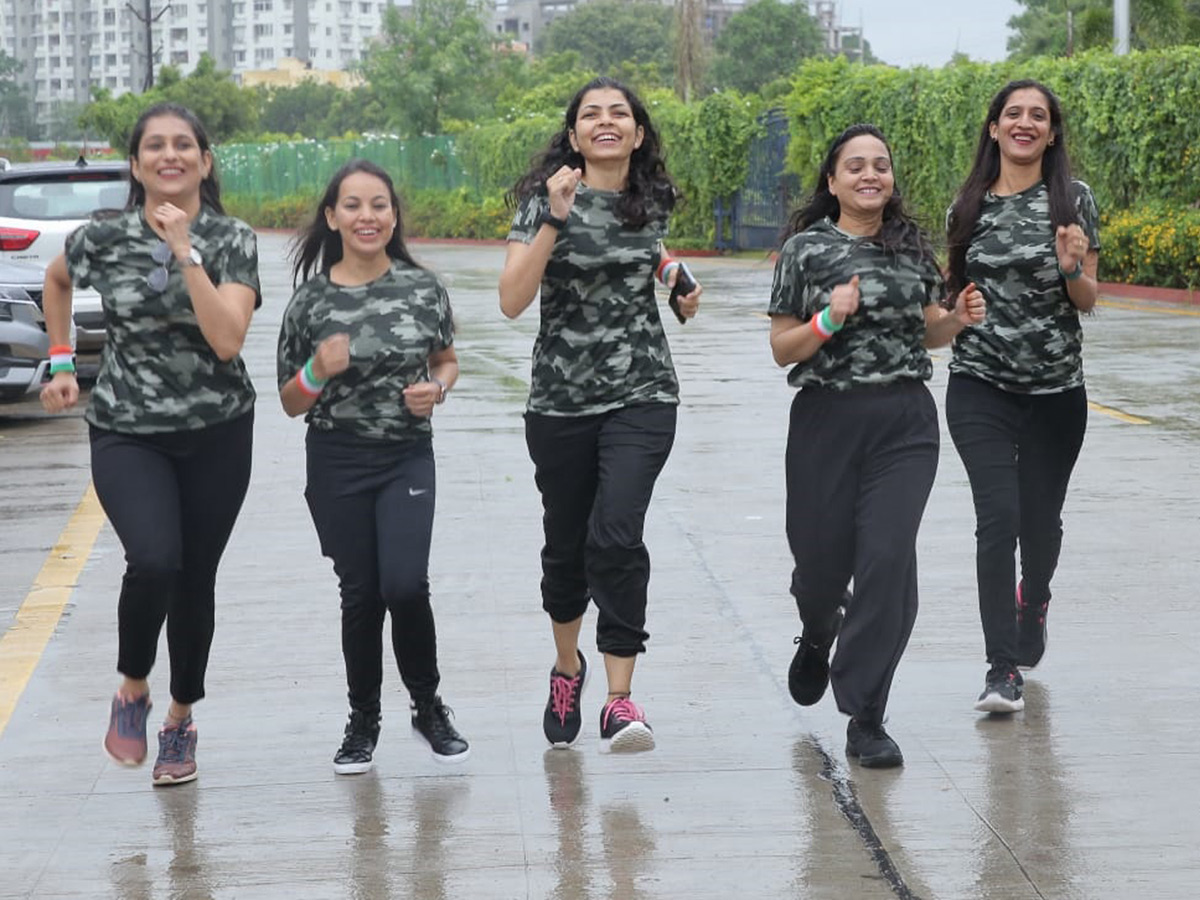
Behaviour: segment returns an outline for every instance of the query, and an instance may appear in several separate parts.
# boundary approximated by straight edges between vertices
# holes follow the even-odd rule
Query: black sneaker
[[[650,751],[655,748],[655,740],[653,731],[647,722],[643,709],[627,697],[617,697],[608,701],[602,709],[600,719],[600,736],[602,740],[602,749],[617,753]]]
[[[580,666],[579,670],[575,676],[566,676],[553,667],[550,674],[550,695],[544,712],[543,727],[547,741],[555,748],[567,748],[575,743],[581,731],[582,723],[580,704],[581,695],[587,680],[588,668],[583,654],[577,650]]]
[[[1047,639],[1046,619],[1048,602],[1038,605],[1027,604],[1023,596],[1023,584],[1018,584],[1016,599],[1016,610],[1018,630],[1018,668],[1031,669],[1037,666],[1045,652]]]
[[[898,767],[903,765],[903,756],[897,744],[887,733],[880,723],[861,722],[852,718],[847,726],[847,741],[845,750],[847,757],[857,759],[862,766],[869,768],[881,768]]]
[[[789,668],[788,679],[789,692],[796,703],[803,706],[814,705],[822,698],[828,686],[830,673],[829,658],[832,645],[839,631],[843,617],[843,611],[839,608],[826,636],[815,639],[810,636],[807,628],[804,634],[794,639],[797,648]]]
[[[993,664],[986,677],[985,688],[975,705],[977,711],[992,713],[1008,714],[1020,711],[1025,707],[1022,691],[1023,679],[1013,664],[1003,662]]]
[[[373,752],[377,744],[380,731],[380,716],[352,709],[345,729],[343,743],[332,761],[335,773],[345,775],[367,773],[373,766]]]
[[[469,756],[469,746],[466,740],[459,734],[451,723],[452,710],[444,704],[440,697],[436,696],[430,700],[415,701],[411,704],[412,714],[412,726],[428,742],[435,760],[444,763],[454,763],[466,760]]]

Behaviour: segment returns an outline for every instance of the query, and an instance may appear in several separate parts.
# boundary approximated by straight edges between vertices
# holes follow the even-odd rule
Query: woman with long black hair
[[[205,677],[214,629],[215,581],[218,566],[249,484],[255,393],[239,355],[255,309],[261,302],[255,234],[245,223],[224,215],[212,152],[203,126],[190,109],[162,102],[145,110],[130,137],[130,192],[124,211],[98,214],[68,237],[65,252],[49,265],[44,292],[45,319],[52,346],[52,378],[40,395],[45,408],[53,413],[74,405],[80,396],[69,345],[72,286],[93,287],[101,294],[108,338],[88,410],[93,482],[99,499],[124,548],[127,563],[118,606],[118,670],[124,679],[112,702],[104,749],[114,760],[127,765],[142,764],[147,754],[147,719],[151,706],[148,680],[165,620],[171,665],[171,703],[158,736],[159,750],[152,777],[157,786],[195,780],[197,734],[191,706],[205,696]]]
[[[676,195],[662,159],[658,135],[642,102],[631,90],[613,79],[598,78],[583,86],[568,105],[560,131],[513,189],[517,205],[499,288],[501,310],[509,318],[519,316],[541,292],[540,327],[533,353],[532,383],[526,413],[526,438],[544,508],[542,604],[550,618],[556,653],[543,720],[544,735],[553,747],[568,747],[577,740],[581,726],[580,702],[588,666],[577,644],[589,599],[598,605],[597,646],[604,658],[609,691],[600,714],[600,738],[611,751],[650,750],[656,741],[641,707],[631,699],[633,669],[649,635],[645,629],[650,560],[643,539],[644,520],[655,482],[670,453],[675,433],[678,385],[655,293],[655,277],[669,287],[690,283],[676,303],[681,320],[695,316],[701,291],[682,263],[672,259],[662,244]]]
[[[990,305],[988,322],[955,340],[946,399],[946,415],[950,433],[970,480],[976,515],[978,597],[989,669],[975,709],[991,713],[1013,713],[1024,708],[1022,668],[1037,666],[1045,650],[1047,610],[1062,543],[1061,515],[1069,480],[1082,445],[1087,421],[1080,314],[1091,311],[1097,299],[1098,213],[1090,188],[1070,175],[1061,107],[1052,90],[1036,81],[1011,81],[992,99],[979,139],[972,169],[948,214],[949,282],[952,288],[977,283]],[[1019,544],[1020,579],[1013,558]]]
[[[390,613],[392,646],[402,680],[411,697],[411,722],[438,762],[460,762],[469,756],[469,746],[450,721],[450,711],[437,693],[440,681],[428,572],[435,503],[435,466],[430,418],[459,377],[449,297],[437,277],[416,263],[403,241],[399,199],[387,171],[358,158],[344,164],[331,179],[308,226],[295,238],[294,275],[300,283],[285,313],[279,339],[277,371],[281,402],[288,416],[304,415],[308,424],[306,498],[324,555],[331,559],[340,584],[342,644],[351,713],[332,765],[339,775],[369,772],[380,732],[384,618]]]
[[[832,142],[807,203],[792,215],[776,268],[770,305],[772,353],[777,364],[791,366],[788,383],[799,389],[793,401],[786,452],[787,534],[795,565],[791,587],[803,627],[789,671],[789,691],[799,705],[818,703],[831,680],[838,708],[848,716],[846,754],[868,767],[900,766],[902,753],[883,725],[892,679],[914,625],[918,608],[916,536],[937,468],[939,441],[936,407],[925,383],[933,373],[927,347],[941,346],[985,317],[983,298],[973,285],[963,286],[949,311],[943,307],[944,285],[927,238],[905,211],[895,180],[890,147],[877,127],[854,124]]]

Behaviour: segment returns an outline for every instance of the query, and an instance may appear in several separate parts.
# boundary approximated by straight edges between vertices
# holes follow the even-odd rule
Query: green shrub
[[[1182,209],[1163,203],[1102,215],[1099,275],[1101,280],[1133,284],[1177,288],[1200,288],[1200,209],[1192,207]]]

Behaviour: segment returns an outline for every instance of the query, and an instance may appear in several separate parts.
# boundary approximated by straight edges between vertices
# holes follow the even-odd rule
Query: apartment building
[[[205,52],[214,58],[218,67],[235,73],[273,68],[285,58],[294,57],[316,69],[342,69],[360,59],[366,43],[381,31],[383,12],[396,0],[0,0],[0,46],[23,65],[19,78],[32,97],[38,123],[50,122],[58,103],[87,103],[94,88],[106,88],[115,95],[145,90],[149,59],[155,72],[164,64],[176,65],[187,75]]]

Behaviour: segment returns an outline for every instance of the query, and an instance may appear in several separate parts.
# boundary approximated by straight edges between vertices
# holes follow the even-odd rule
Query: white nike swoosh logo
[[[427,492],[427,489],[421,489],[409,488],[409,495],[413,497],[419,496]]]

